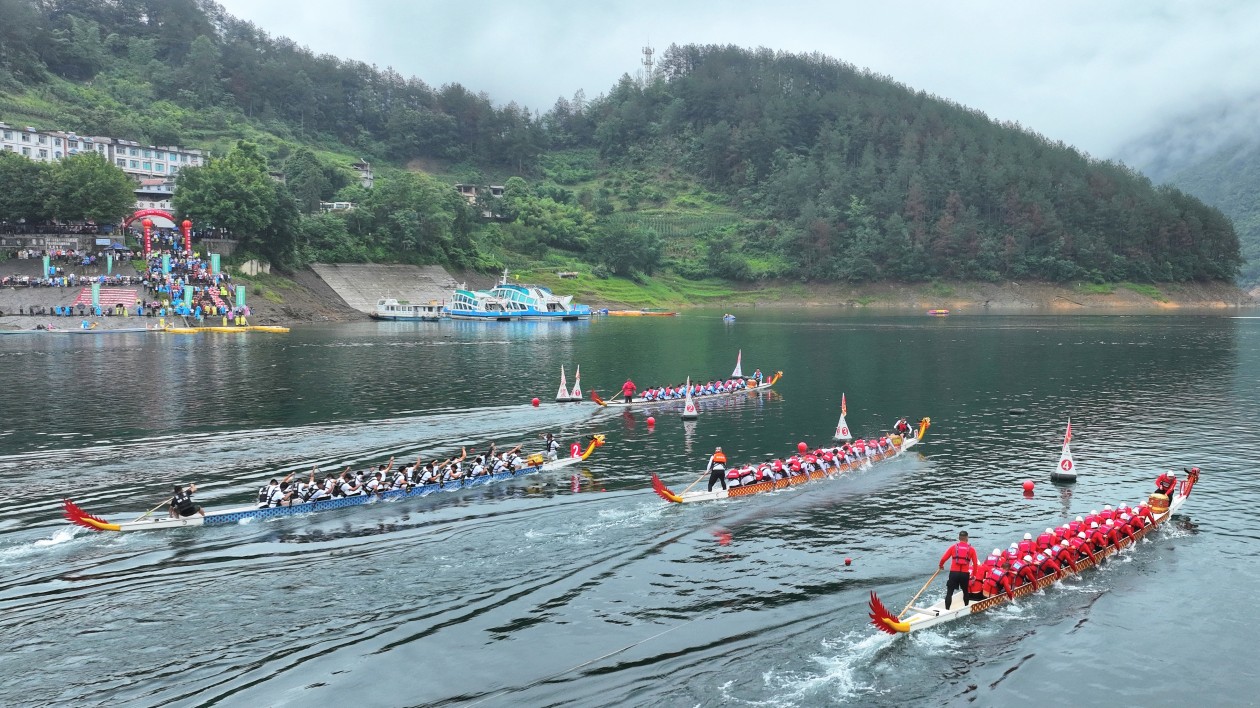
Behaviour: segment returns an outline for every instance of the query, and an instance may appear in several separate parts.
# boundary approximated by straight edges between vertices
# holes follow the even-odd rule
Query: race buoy
[[[806,452],[808,448],[807,444],[804,442],[799,442],[797,446],[798,452],[802,453]]]
[[[649,427],[654,426],[656,422],[654,417],[650,416],[646,419],[646,422]]]
[[[540,404],[540,399],[536,397],[531,400],[531,405],[534,407],[538,407]]]
[[[1034,491],[1035,483],[1031,480],[1025,480],[1022,486],[1024,492],[1030,493]]]
[[[847,557],[844,560],[844,565],[849,567],[852,563],[852,559]]]

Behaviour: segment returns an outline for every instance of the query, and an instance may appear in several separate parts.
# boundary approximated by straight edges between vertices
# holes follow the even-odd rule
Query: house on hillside
[[[504,194],[504,187],[500,185],[493,185],[485,187],[481,187],[477,185],[460,183],[454,185],[456,190],[467,202],[471,206],[476,206],[479,192],[484,190],[484,193],[495,199],[501,199]],[[484,218],[492,218],[499,215],[488,209],[483,209],[480,215]]]
[[[360,186],[366,189],[371,189],[374,184],[374,176],[369,162],[361,158],[359,162],[353,163],[351,166],[358,176]]]

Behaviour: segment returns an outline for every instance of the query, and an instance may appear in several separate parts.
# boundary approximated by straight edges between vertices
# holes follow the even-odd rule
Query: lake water
[[[1255,504],[1260,495],[1260,320],[1229,316],[849,316],[823,311],[749,310],[727,325],[717,312],[689,312],[677,318],[600,318],[585,324],[372,323],[297,329],[287,335],[0,336],[3,414],[0,431],[0,701],[7,705],[666,705],[1254,705],[1260,692],[1249,608],[1260,579]],[[59,520],[64,495],[113,520],[137,516],[166,497],[172,483],[198,483],[198,503],[213,507],[250,502],[261,481],[292,471],[446,456],[464,446],[539,444],[549,430],[566,442],[601,431],[609,441],[578,472],[536,476],[480,489],[238,526],[129,534],[92,533]],[[1108,503],[1144,499],[1161,470],[1200,465],[1204,477],[1176,521],[1097,570],[1014,604],[911,636],[887,637],[869,625],[865,602],[874,589],[894,612],[911,599],[961,528],[983,552]],[[844,391],[850,427],[860,435],[887,429],[898,416],[931,416],[934,425],[915,453],[856,474],[765,495],[708,504],[668,505],[648,491],[652,471],[678,491],[697,478],[715,444],[737,462],[786,455],[802,440],[821,445],[834,430]],[[741,349],[744,372],[784,370],[774,393],[703,406],[700,421],[684,426],[674,408],[619,414],[590,404],[554,405],[559,369],[581,365],[583,389],[611,395],[629,375],[641,386],[728,375]],[[1080,481],[1064,488],[1048,483],[1069,414]],[[1019,489],[1025,478],[1038,482],[1032,499]]]

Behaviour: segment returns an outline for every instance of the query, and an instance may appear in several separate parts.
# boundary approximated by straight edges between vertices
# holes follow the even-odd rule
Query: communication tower
[[[654,77],[654,62],[653,58],[654,50],[650,45],[642,47],[643,60],[642,58],[643,72],[643,86],[651,84]]]

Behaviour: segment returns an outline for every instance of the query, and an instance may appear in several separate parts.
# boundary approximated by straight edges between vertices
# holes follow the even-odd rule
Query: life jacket
[[[726,478],[729,480],[739,480],[741,476],[741,473],[739,469],[732,469],[726,472]]]
[[[271,495],[270,490],[270,485],[263,485],[260,489],[257,498],[257,504],[259,508],[267,506]]]
[[[716,451],[711,458],[711,464],[713,469],[720,469],[724,470],[727,459],[724,453],[720,451]]]
[[[971,576],[968,582],[967,592],[973,595],[983,592],[983,585],[984,581],[982,576]]]
[[[961,571],[965,572],[969,570],[971,558],[974,553],[974,549],[969,544],[960,541],[951,547],[951,555],[950,572]]]
[[[1043,551],[1053,545],[1054,538],[1053,534],[1043,533],[1037,538],[1037,545],[1038,549]]]
[[[172,505],[181,516],[187,516],[195,513],[196,508],[191,499],[191,495],[184,491],[174,495],[172,499]]]
[[[984,579],[982,584],[983,590],[986,595],[996,595],[999,590],[1009,590],[1010,579],[1006,571],[997,566],[993,566]]]
[[[1020,541],[1018,545],[1018,552],[1022,558],[1023,555],[1031,555],[1035,549],[1034,544],[1031,540],[1026,539]]]

